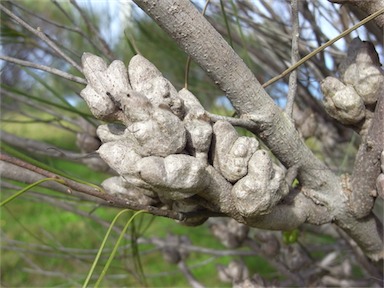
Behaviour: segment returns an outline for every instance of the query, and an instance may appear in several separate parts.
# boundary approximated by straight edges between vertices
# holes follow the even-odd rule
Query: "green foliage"
[[[284,243],[289,245],[290,244],[296,243],[298,240],[299,234],[299,230],[297,229],[293,229],[295,230],[287,231],[283,231],[283,241]]]
[[[32,254],[26,252],[25,256],[12,251],[2,250],[2,271],[10,271],[3,274],[3,282],[12,287],[23,286],[27,283],[29,287],[49,287],[60,285],[80,286],[91,266],[94,255],[99,247],[107,228],[91,219],[86,217],[63,211],[57,213],[57,209],[46,203],[38,203],[29,195],[25,195],[2,208],[1,227],[5,234],[5,239],[12,239],[23,242],[22,246],[26,249],[30,245],[38,245]],[[151,245],[147,244],[139,244],[139,250],[144,274],[149,287],[179,286],[188,286],[187,282],[175,266],[164,261],[160,252]],[[142,215],[138,221],[145,223],[151,222],[151,227],[143,234],[144,240],[154,236],[162,238],[169,233],[180,235],[190,235],[191,240],[194,245],[220,249],[224,249],[211,235],[207,226],[192,228],[179,225],[172,220],[158,218],[154,219],[149,215]],[[129,240],[123,238],[120,248],[124,247],[116,256],[103,282],[102,287],[121,286],[141,286],[142,284],[135,276],[131,246]],[[216,264],[229,264],[231,257],[212,258],[209,256],[197,253],[192,253],[188,261],[193,273],[207,286],[218,286],[218,279],[211,276],[216,274]],[[57,276],[51,275],[40,275],[30,270],[21,270],[16,274],[12,273],[16,264],[20,267],[27,267],[26,258],[48,271],[57,272]],[[105,265],[110,252],[117,240],[118,234],[112,233],[97,268],[95,276],[99,275]],[[98,208],[92,215],[100,217],[109,223],[116,213],[117,209],[105,208]],[[92,205],[85,203],[79,206],[85,212],[93,210]],[[126,274],[126,278],[118,280],[111,277],[118,274]],[[127,221],[127,217],[123,217],[118,223],[120,227]],[[71,275],[72,285],[62,275]],[[44,244],[46,248],[37,248]],[[257,261],[250,258],[249,262]],[[3,244],[3,250],[8,245]],[[70,249],[61,250],[66,247]]]
[[[60,179],[50,178],[45,178],[29,185],[26,187],[16,192],[16,193],[9,197],[5,200],[0,203],[0,208],[21,195],[34,187],[39,185],[44,182],[48,181],[52,181],[64,184],[64,181]]]
[[[129,226],[137,215],[143,213],[143,211],[137,211],[132,215],[125,225],[118,238],[114,245],[113,249],[110,254],[108,259],[94,287],[98,287],[103,279],[117,251],[119,245],[127,230]],[[102,243],[100,247],[87,277],[83,285],[84,288],[88,286],[90,280],[95,270],[95,268],[99,260],[107,241],[116,222],[122,214],[126,213],[131,211],[124,209],[118,213],[112,221],[109,228],[106,233]]]

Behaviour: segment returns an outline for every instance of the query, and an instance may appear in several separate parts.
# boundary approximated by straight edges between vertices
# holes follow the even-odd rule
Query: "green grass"
[[[68,130],[52,125],[49,123],[37,122],[32,119],[25,116],[20,115],[11,113],[7,113],[3,115],[0,127],[3,130],[16,135],[17,136],[40,141],[65,149],[77,149],[75,143],[76,135],[72,132]],[[52,118],[51,116],[43,113],[42,112],[39,116],[40,119],[47,121]],[[74,128],[73,125],[66,123],[59,123],[65,127]],[[51,122],[53,123],[60,124],[55,122]]]
[[[81,249],[98,249],[107,229],[91,220],[56,208],[46,203],[41,203],[33,199],[33,195],[27,193],[19,197],[1,209],[1,227],[5,238],[25,242],[22,246],[26,249],[41,253],[48,253],[47,251],[29,247],[29,245],[45,245],[53,249],[48,256],[26,252],[22,253],[2,249],[1,267],[4,285],[15,287],[50,287],[60,285],[75,285],[60,277],[39,275],[25,270],[29,267],[28,262],[33,262],[45,271],[74,275],[71,279],[80,285],[89,271],[95,253],[87,260],[76,260],[76,254],[70,253],[64,253],[54,250],[61,247],[67,247]],[[178,235],[189,235],[193,244],[214,248],[224,248],[211,236],[206,225],[193,228],[183,226],[169,219],[163,218],[156,218],[152,221],[152,216],[144,215],[141,227],[147,227],[148,222],[152,223],[144,233],[144,237],[165,237],[170,233]],[[164,261],[159,250],[140,256],[149,287],[179,286],[177,287],[188,286],[187,282],[175,266]],[[105,287],[118,285],[131,286],[142,286],[128,271],[133,270],[131,251],[127,251],[126,257],[114,260],[108,275],[127,273],[127,279],[111,281],[107,278],[104,282]],[[229,263],[229,258],[224,257],[215,260],[204,266],[195,268],[191,271],[206,285],[211,286],[219,285],[216,275],[216,263]],[[111,208],[101,207],[95,210],[94,214],[110,222],[119,210]],[[196,266],[210,256],[192,253],[188,260],[189,265]],[[118,236],[115,232],[108,242],[108,248],[111,248]],[[149,245],[139,245],[140,252],[144,252],[155,247]],[[84,204],[78,205],[85,211],[91,211],[94,205]],[[100,273],[105,258],[109,255],[106,251],[96,272]],[[3,190],[2,198],[8,197],[11,192]],[[34,187],[36,191],[49,193],[42,189]],[[19,267],[18,274],[14,273],[14,267]],[[118,222],[121,227],[127,219]],[[56,253],[61,257],[52,257]]]
[[[70,278],[80,285],[89,271],[94,255],[85,261],[76,259],[77,254],[54,251],[58,248],[67,247],[81,249],[98,249],[107,229],[87,218],[57,209],[46,203],[35,202],[31,196],[27,194],[6,205],[1,211],[1,228],[6,238],[24,242],[26,248],[31,244],[45,245],[53,249],[50,253],[57,254],[62,257],[49,257],[37,254],[23,253],[2,249],[2,255],[1,266],[4,284],[13,287],[21,287],[27,285],[31,287],[50,287],[60,285],[74,285],[67,280],[59,277],[38,275],[24,270],[29,267],[28,261],[35,263],[44,270],[75,275]],[[186,287],[188,284],[175,265],[166,262],[159,251],[153,251],[153,245],[139,245],[140,252],[144,252],[141,259],[147,282],[150,287]],[[144,232],[144,237],[165,237],[169,234],[188,235],[193,245],[221,249],[225,249],[210,233],[206,225],[193,228],[183,226],[169,219],[158,217],[151,221],[152,215],[139,216],[143,219],[142,227],[146,227],[149,221],[152,225]],[[207,286],[224,286],[217,280],[216,265],[230,263],[230,257],[213,258],[199,253],[191,253],[187,261],[197,279]],[[123,285],[128,286],[142,286],[132,275],[127,272],[134,268],[131,251],[127,251],[126,257],[114,260],[107,275],[127,273],[127,278],[120,280],[111,280],[107,278],[103,283],[104,287]],[[110,222],[117,213],[117,209],[103,207],[96,210],[94,214]],[[105,252],[95,275],[99,274],[109,254]],[[115,232],[108,242],[108,248],[112,247],[118,236]],[[83,210],[90,211],[93,206],[83,203]],[[210,260],[208,264],[201,266],[202,261]],[[14,274],[14,267],[19,267],[18,273]],[[128,219],[119,221],[120,226]],[[251,264],[257,259],[249,259]],[[122,245],[130,244],[125,241]],[[42,252],[40,249],[33,249]]]

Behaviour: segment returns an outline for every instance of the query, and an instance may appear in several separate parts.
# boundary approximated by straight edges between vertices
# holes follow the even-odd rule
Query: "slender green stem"
[[[0,4],[0,10],[1,10],[9,16],[16,22],[23,27],[39,38],[43,41],[54,51],[69,63],[75,68],[82,73],[82,67],[76,63],[73,59],[64,53],[61,48],[44,33],[40,27],[35,28],[31,26],[26,22],[22,19],[14,14],[11,10],[7,9],[4,5]]]
[[[367,17],[355,25],[348,29],[343,32],[336,37],[332,39],[316,49],[315,50],[304,57],[295,64],[290,67],[283,72],[279,75],[271,79],[262,85],[263,89],[264,88],[270,85],[284,77],[291,72],[300,66],[315,55],[334,43],[347,35],[361,26],[372,20],[381,14],[384,13],[384,8],[383,8],[378,11]]]
[[[111,223],[107,231],[99,249],[94,261],[89,272],[85,281],[82,287],[84,288],[88,286],[90,280],[92,275],[93,275],[95,268],[100,258],[102,252],[106,244],[106,242],[116,222],[121,215],[127,212],[128,212],[132,211],[128,209],[124,209],[117,214]]]
[[[74,107],[70,106],[64,106],[54,102],[47,100],[41,98],[30,94],[25,92],[23,92],[5,84],[1,83],[0,86],[6,90],[11,92],[33,100],[38,102],[43,103],[56,108],[74,113],[79,115],[88,119],[89,118],[94,119],[94,117],[90,114],[79,111]]]
[[[227,18],[227,17],[224,5],[223,0],[220,0],[221,11],[222,11],[223,16],[227,31],[230,45],[233,49],[233,42],[230,29],[229,22]]]
[[[61,179],[55,178],[45,178],[31,184],[24,188],[20,190],[16,193],[2,202],[0,203],[0,207],[1,207],[21,195],[25,192],[42,183],[48,181],[54,181],[63,184],[65,184],[65,181]]]
[[[95,287],[99,287],[100,284],[110,266],[119,246],[120,243],[126,233],[127,230],[130,225],[137,215],[146,212],[142,210],[140,211],[135,212],[126,224],[120,234],[118,239],[115,244],[113,249],[103,269],[95,285]],[[122,214],[123,213],[119,213],[117,217],[116,215],[116,218]]]
[[[247,46],[247,41],[243,32],[243,30],[241,26],[240,19],[237,7],[233,0],[231,0],[231,4],[234,16],[236,20],[236,25],[237,25],[241,41],[243,50],[245,54],[244,59],[246,63],[249,67],[252,67],[252,62]]]
[[[64,173],[59,170],[58,170],[32,158],[18,151],[9,145],[2,141],[0,142],[1,150],[2,150],[6,152],[6,153],[26,162],[27,162],[40,168],[58,175],[67,178],[71,180],[94,188],[98,191],[104,193],[104,190],[98,186],[94,184],[87,182],[83,180]]]

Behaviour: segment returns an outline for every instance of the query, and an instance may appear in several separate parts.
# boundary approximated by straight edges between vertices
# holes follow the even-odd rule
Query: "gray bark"
[[[301,205],[298,213],[307,217],[296,217],[303,220],[294,224],[298,225],[304,221],[318,224],[334,221],[348,233],[372,259],[379,259],[383,257],[383,234],[377,229],[376,220],[369,215],[363,223],[350,216],[348,204],[348,199],[338,176],[333,173],[320,161],[313,154],[303,142],[291,121],[272,100],[242,60],[219,34],[197,10],[189,1],[173,1],[169,0],[155,1],[133,0],[139,6],[161,26],[178,44],[189,55],[201,66],[212,79],[226,94],[241,117],[253,121],[254,125],[249,129],[260,137],[276,156],[287,168],[295,167],[299,170],[297,176],[301,184],[300,198],[303,194],[319,207],[323,207],[328,211],[324,221],[319,220],[323,214],[318,211],[323,209],[311,209],[313,205]],[[273,212],[265,216],[268,221],[253,220],[248,219],[250,226],[274,227],[277,222],[285,223],[289,228],[293,217],[286,216],[294,214],[292,206],[287,212],[280,208],[285,205],[277,205]]]

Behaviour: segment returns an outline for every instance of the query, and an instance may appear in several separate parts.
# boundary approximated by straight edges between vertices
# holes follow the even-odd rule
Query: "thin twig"
[[[110,225],[110,222],[106,221],[98,216],[82,210],[77,208],[70,204],[63,201],[58,201],[50,195],[49,196],[36,192],[32,192],[33,196],[34,197],[39,199],[39,201],[46,202],[56,207],[64,210],[69,211],[74,214],[76,214],[84,218],[88,218],[107,229]],[[58,247],[57,249],[64,252],[80,254],[79,253],[86,254],[84,253],[97,254],[98,249],[91,250],[81,249],[68,248],[62,247]],[[111,229],[119,235],[122,230],[119,226],[115,226]],[[130,240],[129,235],[126,235],[126,238]],[[126,249],[123,246],[122,248]]]
[[[71,110],[71,109],[54,103],[52,104],[45,101],[39,101],[40,99],[32,95],[25,96],[16,94],[0,88],[0,93],[10,98],[14,99],[18,102],[24,103],[29,106],[34,108],[38,111],[43,111],[52,116],[52,119],[48,119],[41,118],[41,115],[36,116],[31,113],[30,114],[26,108],[23,113],[21,109],[17,112],[19,113],[35,121],[35,122],[50,123],[55,126],[73,133],[77,133],[78,131],[69,126],[71,125],[66,126],[62,125],[59,121],[64,121],[69,123],[74,124],[74,128],[78,126],[78,122],[61,112],[64,110],[72,112],[82,116],[83,117],[90,117],[90,115],[85,114],[81,112]],[[54,110],[54,107],[59,108],[61,113],[61,114],[56,110]],[[52,123],[54,122],[58,123],[58,125]],[[4,104],[2,102],[2,107]]]
[[[177,211],[165,210],[152,206],[142,205],[135,202],[117,198],[110,194],[103,192],[99,189],[83,184],[77,182],[56,174],[48,171],[26,162],[3,153],[0,153],[0,161],[4,161],[18,166],[28,170],[33,171],[39,174],[49,178],[56,178],[61,179],[65,181],[65,185],[69,188],[77,191],[88,195],[93,196],[106,201],[110,205],[115,207],[122,208],[131,209],[137,211],[142,210],[154,215],[165,217],[181,221],[184,221],[186,217],[183,213],[175,212]]]
[[[98,155],[90,155],[83,153],[78,153],[67,150],[57,147],[53,145],[38,141],[27,138],[23,138],[7,132],[5,131],[1,131],[1,137],[3,141],[12,145],[12,146],[20,148],[30,152],[51,157],[57,157],[65,159],[74,161],[81,162],[82,159],[87,158],[93,157],[98,158]]]
[[[292,39],[291,62],[293,66],[299,59],[299,49],[298,45],[299,31],[299,24],[298,5],[297,0],[291,0],[292,20]],[[295,96],[297,92],[297,70],[292,70],[294,71],[290,74],[289,81],[289,88],[287,97],[287,101],[285,111],[288,116],[292,118],[294,99],[295,101]]]
[[[126,30],[124,30],[124,34],[126,38],[126,40],[132,51],[135,55],[142,55],[142,54],[139,49],[137,45],[133,34],[128,34]]]
[[[368,275],[377,279],[381,279],[383,277],[379,269],[375,269],[378,268],[374,266],[374,262],[368,260],[361,249],[344,231],[337,227],[335,227],[336,231],[339,235],[345,242],[347,247],[351,248],[353,250],[355,257],[356,261],[366,270]]]
[[[116,58],[106,42],[105,41],[101,36],[98,30],[93,24],[90,20],[87,15],[80,7],[75,0],[70,0],[70,3],[77,9],[81,16],[84,20],[86,25],[90,31],[94,35],[101,45],[100,48],[104,54],[108,57],[108,59],[112,61],[115,57]]]
[[[47,72],[61,77],[77,83],[86,85],[87,81],[84,79],[62,71],[58,69],[43,65],[34,63],[29,61],[22,60],[8,56],[0,55],[0,59],[9,62],[24,66],[29,67]]]
[[[300,275],[292,272],[286,266],[278,257],[269,257],[259,246],[254,240],[250,238],[246,238],[244,241],[244,246],[248,247],[253,250],[255,251],[261,256],[268,260],[269,263],[283,275],[284,275],[292,281],[293,281],[300,286],[304,286],[304,282]]]
[[[140,244],[146,244],[150,243],[162,249],[167,247],[172,248],[177,248],[181,249],[185,251],[204,254],[220,257],[233,256],[247,256],[252,257],[256,255],[259,255],[258,251],[250,249],[249,250],[245,249],[217,249],[204,247],[196,246],[190,244],[182,243],[178,243],[176,244],[171,242],[164,239],[154,237],[152,238],[140,238],[139,241]]]
[[[248,127],[252,127],[254,126],[254,122],[250,120],[247,119],[237,118],[226,116],[219,115],[207,112],[206,113],[208,117],[209,117],[212,122],[216,122],[222,120],[222,121],[226,121],[235,126],[247,128]]]
[[[69,15],[57,0],[51,0],[54,5],[59,9],[61,13],[63,13],[70,22],[71,23],[75,23],[75,20],[70,16],[72,15]]]
[[[196,279],[192,273],[183,259],[178,263],[177,262],[177,266],[192,288],[204,288],[204,286],[199,282]]]
[[[58,28],[76,33],[80,35],[83,39],[87,39],[88,41],[96,50],[101,51],[97,44],[92,40],[92,38],[87,35],[78,27],[70,27],[45,18],[29,10],[28,10],[24,7],[17,5],[19,4],[13,3],[13,5],[24,11],[26,13],[41,20],[57,27]],[[62,8],[56,1],[52,2],[57,5],[58,9],[70,20],[70,22],[76,25],[74,21]]]
[[[0,5],[0,9],[9,16],[33,34],[35,35],[42,40],[57,53],[64,59],[79,71],[82,72],[82,70],[81,66],[77,64],[74,60],[67,55],[43,32],[42,32],[40,26],[36,29],[31,26],[13,13],[13,12],[6,8],[1,4]]]
[[[220,0],[220,4],[221,12],[223,15],[223,19],[226,27],[227,33],[228,38],[230,46],[233,47],[233,42],[230,28],[229,21],[228,21],[224,5],[223,0]]]
[[[318,53],[322,51],[326,48],[347,35],[358,28],[377,17],[378,16],[383,13],[384,13],[384,8],[383,8],[378,11],[367,17],[355,25],[348,29],[343,32],[336,37],[327,42],[304,57],[300,60],[294,65],[285,70],[284,72],[277,76],[271,79],[262,85],[263,89],[264,88],[274,83],[287,75],[291,72],[296,69],[307,61]]]

